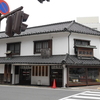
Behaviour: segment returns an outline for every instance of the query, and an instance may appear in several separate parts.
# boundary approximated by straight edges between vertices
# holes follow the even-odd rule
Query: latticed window
[[[35,76],[48,76],[48,66],[33,66],[33,70],[32,73],[33,71],[32,75]]]
[[[20,43],[8,43],[7,46],[7,51],[11,51],[12,53],[12,55],[20,55]]]
[[[40,53],[42,49],[49,49],[49,47],[52,51],[51,47],[52,49],[52,41],[50,40],[47,40],[43,41],[34,41],[34,53]]]
[[[48,42],[46,41],[42,42],[38,42],[34,45],[36,45],[36,52],[40,52],[42,48],[43,49],[47,49],[48,47]]]
[[[74,49],[75,47],[74,51],[75,49],[75,53],[77,56],[81,56],[82,58],[82,56],[89,57],[93,57],[93,49],[97,47],[93,46],[92,45],[91,47],[90,42],[89,40],[84,40],[74,39]]]
[[[76,44],[74,45],[90,45],[90,41],[83,40],[79,40],[75,39],[74,43]]]

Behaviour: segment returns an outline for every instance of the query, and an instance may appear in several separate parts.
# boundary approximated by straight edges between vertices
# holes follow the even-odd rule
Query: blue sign
[[[6,1],[2,0],[0,0],[0,13],[4,15],[8,14],[10,10],[9,7],[9,6]]]

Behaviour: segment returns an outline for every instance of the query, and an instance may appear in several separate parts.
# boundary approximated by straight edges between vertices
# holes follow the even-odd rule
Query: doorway
[[[31,83],[31,69],[29,68],[24,68],[26,67],[22,68],[21,66],[20,70],[19,83],[21,85],[30,85]]]
[[[61,66],[51,66],[50,75],[50,86],[54,85],[53,84],[54,78],[56,81],[56,86],[58,87],[62,87],[63,79],[63,70]]]

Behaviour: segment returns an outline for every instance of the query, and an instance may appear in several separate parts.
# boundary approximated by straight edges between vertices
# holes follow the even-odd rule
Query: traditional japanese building
[[[67,21],[69,22],[64,22],[46,25],[28,28],[27,29],[26,31],[18,35],[19,34],[14,34],[14,36],[13,37],[9,37],[3,32],[0,33],[0,83],[3,84],[7,84],[36,85],[41,85],[52,86],[53,81],[55,78],[57,85],[57,86],[61,87],[70,86],[92,85],[100,84],[100,36],[100,32],[96,30],[94,30],[88,27],[78,23],[74,21]]]

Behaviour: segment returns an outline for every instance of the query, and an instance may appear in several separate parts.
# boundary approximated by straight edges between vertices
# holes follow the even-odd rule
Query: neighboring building
[[[69,22],[65,22],[52,24],[41,26],[29,28],[24,32],[18,35],[16,33],[13,37],[9,37],[3,32],[0,33],[0,83],[3,84],[21,84],[26,85],[24,84],[35,85],[43,85],[52,86],[53,80],[56,79],[57,86],[61,87],[70,86],[91,85],[93,85],[100,84],[100,36],[100,32],[92,29],[76,22],[74,21],[67,21]]]
[[[99,30],[100,32],[100,28],[99,17],[78,17],[77,20],[78,23],[85,25],[92,28],[92,29]]]

